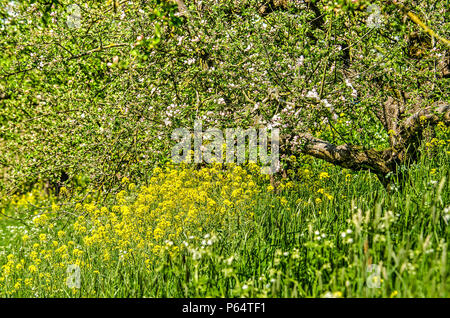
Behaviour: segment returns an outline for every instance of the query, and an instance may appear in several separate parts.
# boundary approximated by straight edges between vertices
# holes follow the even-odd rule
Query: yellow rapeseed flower
[[[34,265],[30,265],[28,268],[28,270],[32,273],[33,273],[37,272],[37,267]]]

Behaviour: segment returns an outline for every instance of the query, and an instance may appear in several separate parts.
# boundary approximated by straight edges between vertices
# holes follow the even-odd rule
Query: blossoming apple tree
[[[0,132],[2,191],[14,191],[15,186],[33,182],[36,177],[58,178],[63,170],[70,176],[88,174],[97,185],[111,186],[125,174],[144,175],[155,163],[170,160],[171,132],[178,127],[193,127],[194,120],[202,120],[204,127],[278,127],[281,131],[280,152],[285,155],[304,153],[353,170],[370,169],[386,187],[392,176],[418,158],[422,139],[433,133],[433,126],[449,123],[449,22],[445,20],[447,9],[444,1],[329,1],[325,0],[259,1],[241,0],[167,1],[157,0],[129,1],[52,1],[44,4],[37,1],[2,1],[0,5]]]

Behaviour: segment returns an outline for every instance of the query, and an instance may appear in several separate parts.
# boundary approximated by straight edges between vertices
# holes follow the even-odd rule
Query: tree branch
[[[410,134],[417,130],[420,125],[427,124],[436,124],[440,121],[446,123],[450,123],[450,105],[445,102],[437,102],[430,106],[422,109],[412,115],[405,120],[400,126],[400,130]]]
[[[175,0],[178,6],[178,8],[180,15],[185,16],[189,16],[189,12],[183,0]]]
[[[433,37],[437,39],[441,42],[445,44],[449,47],[450,47],[450,42],[449,40],[445,38],[440,36],[426,25],[425,23],[420,20],[420,18],[404,5],[395,0],[391,0],[392,2],[393,3],[401,9],[403,13],[407,15],[410,19],[432,37]]]
[[[397,160],[403,161],[406,159],[416,159],[417,155],[417,150],[423,138],[423,131],[427,126],[436,124],[441,121],[445,124],[450,124],[450,104],[443,102],[436,102],[431,106],[422,109],[410,116],[399,125],[398,141],[394,148],[397,152]]]
[[[371,170],[378,174],[388,174],[392,169],[386,164],[384,151],[379,151],[372,149],[367,150],[362,147],[349,144],[339,145],[335,145],[315,137],[310,134],[302,134],[298,136],[303,140],[301,152],[337,165],[354,170]]]
[[[361,170],[369,170],[375,173],[384,186],[388,186],[389,182],[386,177],[389,173],[397,171],[398,165],[408,160],[416,160],[418,156],[417,150],[420,145],[423,138],[422,131],[428,125],[435,125],[439,122],[450,123],[450,105],[442,102],[438,102],[431,106],[420,110],[409,117],[400,124],[396,123],[396,127],[401,131],[397,134],[398,141],[394,147],[390,147],[381,151],[373,149],[365,149],[361,146],[357,146],[349,144],[340,145],[336,145],[315,137],[308,133],[298,135],[302,141],[299,151],[303,153],[342,167],[351,169],[356,171]]]

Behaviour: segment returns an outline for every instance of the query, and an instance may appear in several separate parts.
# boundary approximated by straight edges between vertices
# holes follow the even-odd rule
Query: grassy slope
[[[235,296],[256,297],[448,297],[450,278],[448,273],[449,207],[450,202],[448,189],[449,155],[445,150],[436,155],[422,157],[422,161],[410,169],[411,184],[399,191],[387,193],[369,173],[361,173],[350,177],[338,168],[328,167],[329,177],[317,178],[321,170],[311,169],[310,184],[300,182],[296,188],[279,192],[267,191],[267,184],[262,184],[263,191],[257,196],[253,221],[229,224],[229,228],[208,229],[211,236],[197,237],[188,242],[191,249],[173,257],[161,256],[159,260],[148,263],[140,257],[123,260],[115,254],[107,262],[101,259],[101,250],[84,246],[81,239],[68,225],[65,230],[75,246],[84,252],[83,257],[91,264],[91,268],[82,267],[81,289],[70,290],[65,284],[68,261],[59,267],[45,260],[45,250],[35,249],[40,253],[37,272],[30,273],[29,267],[37,257],[29,257],[31,249],[20,240],[26,227],[5,217],[0,222],[0,266],[8,263],[7,255],[12,253],[13,268],[24,258],[24,269],[0,276],[0,296],[115,297],[189,297],[196,296],[231,297]],[[27,230],[30,237],[38,236],[42,228]],[[55,221],[55,229],[61,227],[62,221]],[[26,287],[25,278],[33,280]],[[370,268],[371,263],[380,266]]]

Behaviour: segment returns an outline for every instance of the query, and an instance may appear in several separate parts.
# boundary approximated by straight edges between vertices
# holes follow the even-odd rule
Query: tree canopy
[[[399,167],[415,159],[426,127],[449,122],[449,36],[448,1],[261,1],[239,0],[170,1],[154,0],[130,1],[2,1],[0,7],[0,162],[3,167],[0,192],[12,191],[38,178],[59,178],[62,170],[70,176],[87,175],[98,185],[111,186],[123,175],[141,175],[156,164],[170,160],[171,133],[177,127],[192,127],[196,119],[202,120],[204,127],[277,127],[281,129],[281,152],[283,157],[303,153],[355,170],[368,169],[376,173],[385,185]]]

